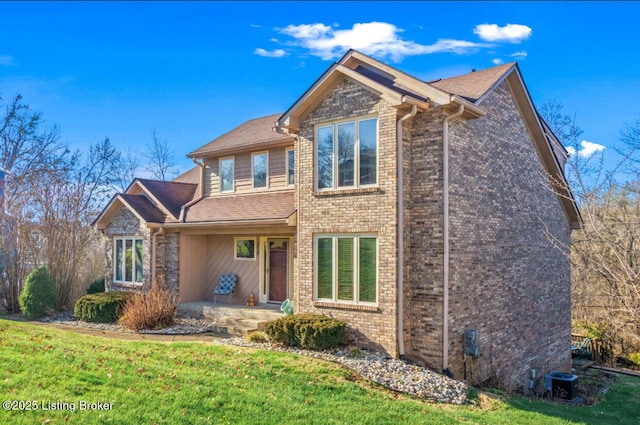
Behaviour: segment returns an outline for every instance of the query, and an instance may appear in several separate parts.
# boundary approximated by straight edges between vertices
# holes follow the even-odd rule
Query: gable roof
[[[448,93],[459,95],[470,101],[475,103],[482,99],[484,95],[491,91],[495,86],[499,84],[506,75],[517,65],[513,62],[478,71],[473,71],[470,73],[462,75],[429,82],[428,84]]]
[[[136,178],[133,183],[138,182],[159,203],[158,207],[166,209],[176,220],[179,217],[182,206],[193,199],[195,193],[197,188],[197,184],[166,181]]]
[[[188,154],[187,157],[194,158],[200,158],[245,148],[251,148],[255,149],[269,145],[280,143],[292,142],[295,139],[291,136],[278,133],[274,130],[275,123],[281,114],[275,114],[259,118],[249,120],[203,146]]]
[[[357,83],[388,101],[392,107],[400,109],[408,108],[415,104],[420,110],[425,110],[430,107],[430,102],[441,106],[446,110],[457,110],[460,104],[465,104],[463,119],[477,118],[483,115],[484,111],[462,97],[453,95],[361,53],[350,49],[340,60],[329,67],[309,88],[278,120],[279,127],[295,131],[299,130],[299,120],[322,100],[324,94],[335,87],[337,83],[346,78]]]
[[[200,182],[200,167],[194,165],[194,167],[185,172],[174,179],[173,182],[182,183],[190,183],[198,185]]]
[[[149,200],[146,196],[142,195],[119,194],[118,197],[120,199],[141,218],[148,223],[163,223],[166,219],[166,214],[164,213],[151,202]]]

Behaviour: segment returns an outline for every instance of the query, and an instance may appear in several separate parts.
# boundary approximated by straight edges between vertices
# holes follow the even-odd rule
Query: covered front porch
[[[244,305],[215,303],[208,301],[196,301],[192,302],[183,302],[178,305],[178,311],[180,315],[191,317],[199,317],[214,320],[217,324],[216,333],[243,336],[255,330],[264,330],[264,324],[270,321],[278,319],[284,315],[280,310],[279,305],[273,304],[265,304],[258,306],[249,307]]]
[[[256,305],[269,307],[272,303],[277,307],[293,294],[293,261],[294,229],[290,226],[274,226],[267,228],[244,228],[208,229],[205,234],[204,229],[182,230],[179,237],[180,252],[179,259],[179,297],[182,303],[190,303],[202,301],[232,304],[232,306],[244,306],[251,295]],[[231,274],[237,277],[236,289],[230,296],[214,296],[214,291],[222,276]]]

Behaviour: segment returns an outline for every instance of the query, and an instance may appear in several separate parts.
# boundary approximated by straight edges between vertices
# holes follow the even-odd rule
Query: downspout
[[[299,135],[295,135],[294,154],[294,188],[296,200],[296,212],[297,216],[296,223],[296,238],[293,246],[295,257],[295,262],[298,266],[297,256],[298,246],[300,239],[300,227],[299,225],[301,217],[300,198],[300,188],[299,184],[300,178],[300,172],[296,170],[296,165],[299,171],[300,169],[296,154],[300,152],[301,139]],[[294,306],[294,312],[299,312],[300,300],[300,287],[299,282],[297,282],[294,275],[294,290],[296,294],[296,300]],[[297,274],[299,279],[299,272],[294,267],[294,274]]]
[[[204,159],[202,162],[198,162],[194,157],[192,160],[196,165],[200,167],[200,181],[198,191],[198,196],[186,204],[182,206],[180,212],[178,220],[180,222],[185,222],[186,218],[185,215],[186,209],[198,202],[204,198],[204,183],[205,179],[204,166]]]
[[[397,299],[397,325],[398,347],[398,354],[401,359],[405,358],[404,335],[404,319],[403,315],[404,309],[404,214],[404,190],[403,173],[404,169],[403,164],[403,135],[402,126],[403,122],[415,116],[417,112],[417,107],[414,103],[410,112],[399,119],[397,123],[397,159],[398,187],[397,194],[398,198],[397,219],[398,232],[397,239],[398,246]]]
[[[152,272],[151,281],[152,285],[156,283],[156,237],[159,235],[163,234],[164,230],[164,228],[163,227],[159,227],[157,231],[152,234]]]
[[[443,350],[442,371],[451,374],[448,370],[449,340],[448,312],[449,306],[449,258],[450,254],[449,241],[449,121],[462,115],[464,111],[464,105],[460,104],[457,112],[452,115],[446,117],[443,122],[443,241],[444,245],[443,274]]]

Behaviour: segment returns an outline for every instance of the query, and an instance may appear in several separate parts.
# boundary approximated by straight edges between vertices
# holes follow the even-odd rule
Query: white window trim
[[[313,300],[319,302],[326,302],[338,304],[354,305],[377,306],[379,297],[379,273],[380,269],[379,256],[379,238],[377,234],[361,233],[363,234],[335,234],[320,234],[314,235],[313,243],[314,248],[313,257]],[[359,277],[359,238],[376,238],[376,302],[363,302],[359,301],[359,292],[360,288]],[[338,250],[338,239],[342,237],[354,239],[354,301],[338,299],[338,293],[336,284],[338,277],[338,273],[336,257]],[[332,238],[332,282],[332,298],[318,298],[318,238]]]
[[[114,283],[119,284],[142,286],[144,282],[144,247],[145,241],[143,237],[137,236],[118,236],[113,238],[112,270]],[[126,257],[123,252],[121,264],[116,264],[117,254],[117,241],[123,241],[123,249],[126,250],[126,240],[132,240],[132,248],[135,252],[136,241],[141,241],[143,248],[141,266],[142,282],[135,282],[135,256],[132,254],[132,281],[128,281],[123,279],[117,281],[117,268],[122,266],[122,274],[123,278],[126,278],[125,274],[125,263]]]
[[[270,184],[269,183],[269,151],[261,151],[257,152],[251,152],[251,179],[252,189],[258,191],[265,190],[269,189]],[[266,163],[266,183],[265,187],[255,187],[254,168],[254,157],[260,155],[266,155],[265,165]]]
[[[293,148],[287,148],[289,149],[285,149],[285,164],[286,172],[285,176],[286,180],[286,185],[290,187],[295,186],[295,182],[296,178],[295,173],[295,149]],[[294,165],[293,170],[290,170],[289,165],[289,152],[293,152],[294,160]],[[289,176],[291,172],[293,175],[294,181],[293,183],[289,183]]]
[[[255,261],[257,257],[257,249],[258,251],[257,238],[255,237],[234,237],[233,251],[234,253],[234,260],[245,261]],[[237,256],[237,242],[242,240],[250,240],[254,242],[254,246],[253,257],[250,258],[240,257]]]
[[[236,184],[235,175],[235,156],[228,156],[219,158],[218,170],[219,174],[219,191],[222,193],[231,193],[235,192],[235,182]],[[233,188],[230,190],[223,190],[223,185],[222,166],[222,162],[228,160],[233,160],[232,164]]]
[[[379,124],[379,117],[376,115],[367,115],[353,118],[337,120],[316,124],[314,127],[314,190],[318,192],[325,191],[332,191],[349,190],[363,188],[377,187],[379,183],[380,169],[380,147]],[[376,118],[376,182],[364,185],[360,184],[360,149],[359,122],[368,120]],[[354,148],[354,186],[338,186],[339,173],[337,157],[338,141],[338,126],[347,123],[354,123],[354,130],[356,134],[356,144]],[[318,135],[318,129],[333,126],[333,174],[332,178],[333,184],[331,188],[318,188],[318,150],[319,146]]]

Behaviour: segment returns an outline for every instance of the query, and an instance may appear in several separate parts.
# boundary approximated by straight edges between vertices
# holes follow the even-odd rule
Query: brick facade
[[[480,119],[450,125],[450,287],[449,364],[456,377],[463,378],[462,338],[465,329],[477,329],[482,357],[467,361],[467,379],[474,383],[495,379],[502,388],[525,390],[531,369],[536,369],[538,378],[552,370],[570,371],[570,266],[568,257],[558,250],[544,232],[549,232],[557,239],[568,245],[570,241],[569,223],[553,190],[506,81],[492,92],[481,104],[487,113]]]
[[[297,284],[296,289],[297,311],[325,314],[348,322],[352,330],[351,335],[358,344],[384,350],[393,356],[397,355],[396,322],[396,269],[397,265],[396,246],[397,211],[396,144],[396,111],[376,95],[359,85],[348,80],[342,80],[301,123],[300,136],[298,143],[297,188],[299,192],[296,273]],[[354,306],[314,303],[313,281],[314,236],[327,233],[371,233],[377,235],[379,264],[378,274],[378,306],[371,309],[365,309]],[[368,189],[314,193],[314,137],[315,125],[341,119],[362,117],[368,115],[378,116],[379,161],[378,172],[379,187],[372,191]]]
[[[555,247],[545,232],[568,246],[570,239],[570,223],[553,189],[506,79],[478,105],[486,114],[479,118],[449,123],[449,238],[450,252],[448,360],[443,363],[444,235],[443,123],[446,115],[441,106],[433,105],[402,124],[403,197],[399,200],[397,170],[397,119],[407,112],[391,106],[388,100],[347,77],[341,77],[300,120],[295,146],[295,206],[298,214],[293,250],[293,295],[296,311],[325,314],[348,322],[351,340],[358,346],[377,349],[397,358],[398,269],[403,267],[403,337],[406,356],[439,371],[445,362],[457,379],[465,378],[472,384],[487,382],[512,390],[525,390],[532,368],[540,379],[549,371],[570,369],[570,266],[568,258]],[[375,234],[378,242],[377,305],[361,305],[321,302],[314,300],[314,237],[327,234]],[[315,191],[315,134],[317,126],[362,117],[378,117],[378,185],[372,187]],[[108,290],[135,288],[113,284],[113,238],[117,236],[139,236],[144,238],[143,286],[150,285],[152,232],[125,208],[119,209],[105,230],[107,268],[106,279]],[[166,231],[156,239],[156,278],[178,292],[180,247],[179,233]],[[463,360],[462,350],[463,336],[466,329],[478,330],[480,358]],[[398,264],[398,202],[403,206],[403,264]],[[183,279],[187,280],[187,262],[183,260]],[[185,243],[183,255],[190,251]]]
[[[140,285],[114,283],[113,254],[115,237],[141,237],[143,241],[143,282],[142,289],[147,289],[151,284],[151,264],[152,252],[151,248],[152,238],[155,229],[149,229],[130,211],[125,207],[121,207],[107,226],[104,232],[105,242],[105,258],[106,262],[105,277],[106,291],[119,291],[140,290]],[[156,236],[156,280],[169,285],[177,296],[179,277],[179,233],[167,233]]]

